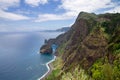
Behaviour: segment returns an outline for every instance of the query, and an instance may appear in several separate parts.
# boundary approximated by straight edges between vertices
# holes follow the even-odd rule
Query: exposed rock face
[[[48,52],[48,50],[51,50],[51,46],[52,44],[56,44],[58,46],[65,42],[66,40],[67,42],[66,38],[69,39],[70,37],[69,38],[68,33],[71,31],[69,31],[65,33],[60,35],[55,39],[49,39],[40,49],[40,53]],[[67,36],[66,37],[66,35],[67,35]]]
[[[74,47],[70,47],[70,50],[68,51],[64,51],[68,54],[63,55],[63,56],[65,63],[63,67],[63,69],[69,68],[68,67],[69,65],[73,65],[77,64],[81,65],[82,68],[87,69],[99,58],[103,57],[104,56],[106,51],[107,41],[102,32],[100,29],[95,29],[92,33],[85,37],[83,41],[79,40],[75,42],[71,42],[72,46],[74,43]]]
[[[102,14],[98,15],[91,13],[93,14],[82,12],[78,15],[78,16],[74,24],[71,26],[70,30],[63,34],[58,36],[56,39],[51,39],[45,44],[48,46],[54,43],[58,45],[58,50],[57,48],[56,54],[61,57],[62,57],[63,64],[62,65],[62,71],[67,72],[72,71],[73,68],[74,70],[76,66],[81,66],[79,67],[83,69],[91,76],[91,78],[93,73],[91,69],[98,59],[101,63],[101,67],[104,63],[109,63],[113,66],[115,66],[116,64],[113,63],[117,61],[120,62],[120,21],[120,15],[119,13],[113,14]],[[60,76],[58,76],[57,79],[59,80]],[[98,68],[98,69],[102,70],[104,69],[99,69],[102,67]],[[104,61],[107,59],[109,61]],[[117,64],[116,68],[119,65]],[[96,79],[94,80],[98,80],[100,79]],[[117,78],[113,79],[116,80],[116,79]],[[96,66],[95,69],[96,71]],[[60,74],[63,75],[65,74]],[[101,80],[103,80],[102,78]],[[109,78],[108,80],[110,80]],[[119,78],[120,80],[120,77]]]
[[[81,12],[78,16],[78,17],[75,22],[71,27],[69,30],[70,31],[65,32],[65,33],[60,35],[55,39],[51,39],[47,41],[46,46],[49,46],[53,44],[53,43],[59,46],[64,43],[68,42],[68,44],[65,49],[70,49],[74,45],[78,43],[78,41],[82,41],[89,33],[91,28],[92,30],[93,26],[94,25],[95,25],[97,20],[97,16],[95,14],[91,14],[83,12]],[[62,57],[64,58],[67,54],[66,54]]]
[[[116,16],[120,16],[120,14],[106,14],[98,15],[91,13],[93,14],[82,12],[78,15],[78,16],[74,24],[71,26],[70,30],[63,34],[59,36],[55,39],[49,39],[46,45],[50,45],[54,43],[58,45],[59,46],[57,51],[57,55],[58,54],[63,54],[61,55],[64,62],[63,70],[65,70],[71,66],[77,65],[78,64],[85,69],[89,69],[92,64],[99,58],[104,57],[107,53],[108,52],[107,50],[108,44],[109,42],[105,36],[107,34],[111,35],[112,34],[113,34],[115,29],[120,26],[120,22],[119,24],[120,18],[116,18]],[[65,45],[63,51],[61,52],[63,53],[59,52],[59,47],[64,44]]]
[[[50,53],[51,55],[52,51],[52,47],[49,45],[43,45],[40,50],[40,53],[45,53],[49,54]]]

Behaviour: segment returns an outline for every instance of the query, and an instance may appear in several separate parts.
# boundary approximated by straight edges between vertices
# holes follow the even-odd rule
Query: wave
[[[49,73],[50,69],[49,64],[53,62],[54,60],[55,62],[56,56],[54,56],[54,58],[45,64],[47,67],[48,71],[42,76],[38,79],[36,80],[41,80],[42,79]]]

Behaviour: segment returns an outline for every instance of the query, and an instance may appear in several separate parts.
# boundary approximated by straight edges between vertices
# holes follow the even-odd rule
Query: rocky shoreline
[[[50,76],[50,72],[51,73],[53,69],[52,64],[52,62],[56,60],[56,56],[54,56],[54,59],[53,59],[47,63],[46,64],[46,65],[48,69],[48,71],[39,79],[37,80],[45,80],[45,79],[49,74]]]
[[[53,69],[52,64],[51,62],[50,64],[48,64],[50,70],[49,71],[42,79],[39,80],[45,80],[46,77],[49,76]]]

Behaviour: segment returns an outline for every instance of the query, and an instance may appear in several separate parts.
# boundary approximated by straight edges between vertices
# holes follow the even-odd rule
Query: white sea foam
[[[55,62],[56,56],[54,56],[54,58],[50,61],[45,64],[47,67],[48,71],[42,76],[38,79],[36,80],[41,80],[42,79],[47,75],[50,70],[49,64],[53,62],[54,60]]]
[[[39,50],[37,53],[38,54],[40,54]]]
[[[43,65],[47,65],[45,64],[40,64]]]

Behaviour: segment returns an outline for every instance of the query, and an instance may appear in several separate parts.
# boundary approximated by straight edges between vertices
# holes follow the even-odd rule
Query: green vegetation
[[[94,64],[93,64],[91,69],[92,77],[93,79],[98,80],[103,80],[103,74],[102,70],[103,64],[101,60],[96,61]]]
[[[68,37],[70,38],[68,39],[63,40],[61,44],[57,50],[58,54],[58,56],[55,62],[53,62],[53,66],[54,68],[52,72],[46,79],[47,80],[120,80],[120,14],[116,13],[117,14],[104,14],[98,15],[86,13],[82,12],[83,13],[80,13],[74,25],[72,26],[71,31],[62,36],[65,38]]]
[[[63,65],[62,61],[60,57],[59,57],[52,63],[53,67],[53,71],[52,72],[45,80],[57,80],[57,78],[61,73],[62,72],[61,69]]]
[[[104,63],[103,57],[102,59],[97,60],[92,66],[91,70],[92,76],[93,79],[98,80],[113,80],[113,77],[112,79],[113,75],[113,71],[112,66],[107,62],[108,63]]]
[[[103,72],[104,78],[103,76],[104,80],[113,80],[113,71],[112,67],[109,63],[105,63],[103,66]]]
[[[53,70],[52,73],[44,80],[57,80],[57,77],[60,71],[59,69],[55,69],[57,70]]]
[[[57,51],[59,52],[57,53],[61,53],[58,55],[61,55],[61,57],[64,52],[66,45],[66,43],[64,43],[60,45]]]
[[[114,60],[113,67],[113,79],[116,80],[120,80],[120,56],[118,59]]]
[[[109,55],[106,55],[102,58],[99,59],[95,62],[94,63],[90,69],[92,76],[93,79],[98,80],[120,80],[120,55],[119,57],[120,53],[120,27],[118,27],[118,24],[116,20],[118,20],[118,17],[113,17],[111,21],[105,21],[98,25],[102,25],[101,26],[102,31],[104,31],[103,35],[105,35],[105,36],[108,41],[108,45],[106,47],[108,50],[108,52],[105,52]],[[120,20],[120,16],[119,14],[119,18]],[[111,58],[112,59],[109,59],[107,58]],[[107,59],[107,61],[105,60]]]
[[[110,50],[113,54],[116,53],[114,54],[119,54],[120,52],[120,33],[119,35],[120,31],[120,28],[117,28],[111,37],[109,41],[108,50]]]
[[[97,18],[96,14],[92,13],[90,16],[90,14],[85,12],[81,12],[79,15],[78,20],[81,18],[82,19],[90,20],[91,19],[92,20],[97,19]]]
[[[97,60],[92,66],[90,69],[90,70],[92,74],[92,78],[96,80],[120,80],[120,57],[119,60],[115,60],[113,64],[111,64],[108,62],[104,62],[104,58],[100,58],[102,59]]]
[[[68,72],[62,71],[61,69],[63,65],[63,63],[60,57],[57,57],[56,61],[55,61],[52,63],[54,68],[52,72],[45,80],[92,80],[92,79],[89,75],[88,76],[82,68],[80,68],[80,66],[75,67],[75,69],[71,70]]]
[[[54,70],[57,69],[61,69],[63,65],[63,61],[62,61],[61,57],[57,57],[55,61],[53,63]]]
[[[91,78],[86,74],[84,70],[80,68],[79,70],[79,66],[78,66],[71,72],[64,73],[61,79],[62,80],[91,80]]]

